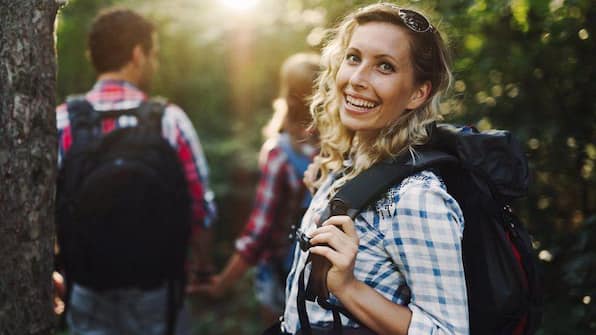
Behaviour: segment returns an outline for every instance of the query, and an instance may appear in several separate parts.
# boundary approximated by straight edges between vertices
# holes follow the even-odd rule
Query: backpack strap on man
[[[167,304],[166,327],[166,335],[171,335],[175,334],[178,312],[184,303],[184,291],[185,281],[178,276],[174,268],[170,270],[170,277],[167,281]],[[140,125],[156,133],[161,134],[162,126],[162,120],[168,102],[163,98],[159,97],[155,97],[150,99],[143,101],[136,112],[136,116]],[[175,263],[171,265],[175,267]]]
[[[139,107],[136,111],[135,115],[137,116],[139,124],[152,129],[161,133],[162,125],[162,120],[165,110],[167,106],[167,102],[164,98],[158,97],[153,97],[153,98],[143,101]]]
[[[101,136],[101,125],[100,123],[101,117],[84,95],[79,95],[77,96],[71,96],[67,98],[67,108],[73,142],[78,145],[85,145],[91,141]]]
[[[167,282],[167,298],[166,335],[174,335],[176,326],[178,312],[184,303],[184,291],[185,281],[179,279],[176,273],[176,269],[170,269],[170,277]],[[163,98],[159,97],[153,97],[153,98],[143,101],[137,110],[135,114],[138,120],[138,124],[161,135],[162,125],[162,120],[168,102]]]

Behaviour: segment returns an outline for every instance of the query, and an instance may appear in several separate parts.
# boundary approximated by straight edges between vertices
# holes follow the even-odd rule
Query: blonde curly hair
[[[404,9],[388,3],[380,3],[364,7],[353,12],[344,18],[334,30],[331,38],[323,49],[321,59],[323,70],[317,81],[317,87],[310,108],[314,125],[319,132],[321,147],[318,159],[320,172],[319,177],[314,183],[314,187],[319,187],[331,172],[338,172],[344,169],[344,160],[351,158],[352,164],[334,184],[334,190],[375,163],[409,150],[414,155],[414,146],[426,143],[429,137],[426,126],[440,118],[439,107],[440,98],[450,85],[452,80],[449,63],[449,56],[446,44],[437,29],[431,25],[427,32],[416,32],[407,26],[400,15],[400,9]],[[336,77],[355,27],[373,22],[389,23],[404,28],[409,37],[415,84],[430,82],[431,87],[428,99],[417,109],[407,111],[391,124],[381,130],[371,138],[358,138],[356,133],[342,125],[339,114],[339,93],[336,88]]]

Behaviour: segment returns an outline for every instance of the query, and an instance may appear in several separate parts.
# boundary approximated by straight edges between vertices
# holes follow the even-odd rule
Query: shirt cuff
[[[439,332],[439,327],[434,323],[432,319],[427,316],[419,307],[413,304],[408,305],[408,307],[411,311],[412,315],[410,323],[408,330],[408,334],[423,334],[433,335],[444,334],[441,332]]]
[[[238,253],[242,258],[244,261],[252,265],[256,264],[258,260],[258,257],[251,252],[252,249],[247,247],[247,238],[246,238],[240,237],[242,238],[238,238],[235,242],[235,248]]]

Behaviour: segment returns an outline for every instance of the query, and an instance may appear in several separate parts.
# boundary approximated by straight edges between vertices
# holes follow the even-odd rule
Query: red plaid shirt
[[[162,135],[176,150],[183,165],[187,180],[192,201],[193,222],[201,223],[207,228],[213,221],[216,214],[215,205],[213,199],[213,193],[208,186],[208,172],[207,165],[201,145],[192,124],[184,112],[176,105],[168,104],[162,119]],[[97,82],[91,90],[84,96],[93,105],[94,109],[100,112],[107,111],[129,109],[138,107],[143,100],[147,99],[147,95],[132,84],[128,82],[116,80],[102,80]],[[57,107],[58,149],[58,162],[59,166],[72,144],[72,137],[66,103]],[[132,116],[121,116],[117,118],[102,118],[102,130],[105,135],[115,129],[136,125],[137,119]]]
[[[278,143],[281,138],[265,143],[261,150],[260,177],[257,188],[255,202],[249,219],[239,238],[235,242],[236,249],[247,262],[254,264],[259,261],[282,260],[286,257],[289,250],[290,242],[288,235],[290,231],[290,226],[294,224],[299,225],[299,213],[301,204],[307,191],[302,181],[302,176],[297,174],[296,170],[292,167],[287,155]]]

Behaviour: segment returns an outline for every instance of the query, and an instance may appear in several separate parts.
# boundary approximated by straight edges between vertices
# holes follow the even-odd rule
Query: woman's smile
[[[344,93],[344,107],[348,113],[361,114],[370,113],[378,110],[380,103],[372,100],[348,93]]]

